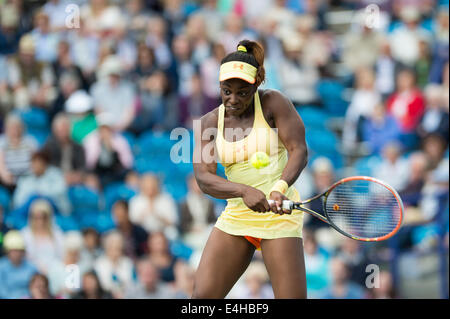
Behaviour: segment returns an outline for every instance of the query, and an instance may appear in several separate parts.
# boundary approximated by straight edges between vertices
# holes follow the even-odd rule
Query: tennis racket
[[[390,186],[382,181],[371,177],[363,176],[355,176],[339,180],[323,193],[301,202],[283,201],[283,209],[293,210],[294,209],[308,213],[328,224],[343,235],[359,241],[380,241],[385,240],[393,236],[400,229],[403,217],[404,207],[401,199],[397,192]],[[318,199],[322,199],[323,207],[323,215],[305,207],[304,205]],[[268,200],[271,205],[273,200]]]

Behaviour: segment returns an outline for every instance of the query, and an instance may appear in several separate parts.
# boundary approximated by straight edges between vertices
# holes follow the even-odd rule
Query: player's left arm
[[[281,175],[281,179],[287,182],[290,187],[298,178],[302,171],[306,167],[308,160],[307,146],[305,139],[305,128],[302,119],[289,99],[279,91],[271,90],[269,94],[270,94],[269,104],[272,112],[272,116],[280,139],[285,146],[288,152],[288,161]]]
[[[295,182],[307,164],[308,158],[306,141],[305,140],[305,128],[302,120],[298,113],[289,99],[279,92],[271,90],[269,94],[268,104],[271,111],[272,117],[280,139],[285,146],[288,152],[288,161],[283,171],[280,179],[284,180],[290,186]],[[285,195],[275,191],[270,194],[270,199],[275,201],[271,206],[272,211],[280,213],[291,213],[291,211],[280,209],[282,201],[288,199]]]

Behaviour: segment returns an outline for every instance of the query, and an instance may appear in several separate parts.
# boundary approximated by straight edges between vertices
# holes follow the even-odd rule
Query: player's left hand
[[[283,215],[284,214],[291,214],[293,210],[282,209],[282,204],[284,200],[289,200],[288,198],[281,193],[277,191],[273,191],[270,195],[270,199],[274,201],[274,203],[270,205],[271,211],[277,214]]]

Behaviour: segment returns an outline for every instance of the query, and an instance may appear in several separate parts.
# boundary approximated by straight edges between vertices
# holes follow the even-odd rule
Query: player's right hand
[[[250,186],[246,186],[243,192],[242,197],[244,202],[247,207],[254,211],[263,213],[271,211],[270,210],[270,206],[266,198],[266,195],[261,191],[255,188]]]

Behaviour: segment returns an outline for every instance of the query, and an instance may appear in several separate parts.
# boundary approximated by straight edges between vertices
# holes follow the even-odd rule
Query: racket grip
[[[294,206],[292,201],[288,200],[284,200],[282,205],[282,209],[291,210],[293,209],[293,205]],[[268,202],[271,206],[275,201],[273,200],[268,200]]]

